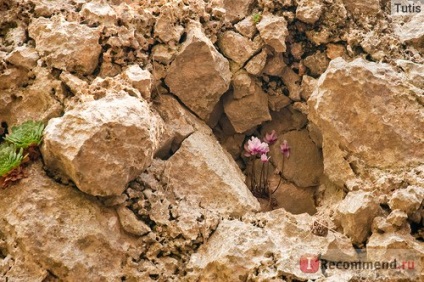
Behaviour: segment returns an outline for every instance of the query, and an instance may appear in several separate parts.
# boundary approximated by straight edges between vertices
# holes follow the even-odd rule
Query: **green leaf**
[[[17,149],[15,145],[12,145],[4,143],[0,145],[0,177],[4,176],[5,175],[20,165],[23,159],[23,148],[20,148],[18,152]]]
[[[36,144],[37,146],[41,143],[43,130],[44,130],[44,124],[41,122],[31,121],[27,121],[18,126],[12,126],[11,133],[6,136],[5,140],[16,145],[16,147],[25,149]]]

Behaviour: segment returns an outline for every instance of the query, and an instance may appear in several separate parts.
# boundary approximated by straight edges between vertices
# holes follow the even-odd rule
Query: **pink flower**
[[[266,133],[266,135],[264,139],[264,142],[268,143],[270,145],[274,144],[277,140],[277,136],[275,130],[271,130],[273,131],[270,133]]]
[[[283,155],[287,158],[289,158],[290,154],[290,146],[288,144],[287,140],[284,140],[280,146],[280,150]]]
[[[261,162],[265,163],[269,161],[270,157],[269,156],[268,158],[266,154],[262,154],[260,160],[261,158]]]
[[[251,137],[251,139],[244,145],[244,149],[246,150],[245,156],[250,157],[250,156],[254,156],[260,154],[260,155],[265,154],[269,152],[269,147],[267,143],[263,142],[261,142],[259,138],[255,137]]]

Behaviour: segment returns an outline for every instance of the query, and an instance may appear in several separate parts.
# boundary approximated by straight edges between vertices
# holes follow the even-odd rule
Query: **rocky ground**
[[[31,119],[44,121],[46,126],[41,147],[42,159],[25,166],[27,177],[0,191],[0,281],[308,281],[422,281],[424,274],[424,130],[424,12],[400,16],[390,15],[390,0],[182,0],[100,1],[0,0],[0,121],[4,129]],[[366,259],[376,261],[396,259],[415,262],[415,269],[397,269],[390,272],[325,269],[307,273],[299,263],[305,255],[319,256],[324,261],[358,261],[359,251],[366,252]],[[261,161],[245,155],[245,145],[254,136],[262,138],[274,130],[278,138],[271,147],[265,168],[271,187],[280,186],[272,196],[257,197],[250,189],[256,180]]]

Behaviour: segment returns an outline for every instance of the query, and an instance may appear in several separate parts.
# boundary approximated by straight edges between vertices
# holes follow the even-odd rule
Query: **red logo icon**
[[[306,254],[300,257],[300,270],[305,273],[315,273],[319,270],[320,266],[320,262],[318,257],[319,256],[310,254]]]

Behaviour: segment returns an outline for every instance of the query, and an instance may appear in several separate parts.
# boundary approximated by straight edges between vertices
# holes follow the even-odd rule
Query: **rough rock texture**
[[[151,88],[152,86],[152,78],[150,72],[146,70],[141,69],[138,65],[134,65],[130,66],[125,70],[123,74],[123,78],[129,81],[133,87],[137,89],[141,94],[144,99],[150,99]]]
[[[49,66],[72,72],[79,72],[85,74],[91,74],[97,66],[99,56],[101,51],[101,47],[98,43],[100,35],[98,30],[73,22],[68,22],[61,16],[55,16],[49,19],[41,17],[33,20],[28,28],[29,36],[35,40],[37,52],[42,55]]]
[[[358,192],[354,191],[349,193],[344,200],[340,202],[337,211],[337,216],[345,234],[351,238],[352,242],[357,245],[364,242],[370,234],[372,221],[379,214],[379,205],[375,197],[370,193],[359,191]]]
[[[228,31],[223,33],[221,37],[219,38],[218,45],[222,53],[228,58],[232,60],[241,65],[242,65],[248,60],[257,52],[261,45],[249,39],[240,34],[233,31]]]
[[[417,100],[423,92],[412,85],[388,65],[367,62],[361,59],[348,63],[340,58],[333,60],[325,74],[319,79],[317,88],[308,101],[309,105],[309,117],[321,130],[323,134],[324,169],[326,174],[335,182],[342,185],[351,183],[356,176],[361,176],[363,180],[368,178],[364,173],[367,168],[371,170],[392,170],[394,174],[399,168],[407,171],[416,167],[424,157],[420,140],[424,139],[423,131],[418,129],[424,126],[424,121],[422,107]]]
[[[46,128],[42,151],[45,163],[49,170],[60,174],[73,180],[79,189],[91,195],[119,195],[124,191],[128,182],[132,180],[152,162],[153,154],[157,147],[163,128],[162,120],[152,112],[146,102],[125,95],[119,96],[108,96],[104,98],[79,105],[67,112],[63,117],[50,120]]]
[[[231,22],[243,19],[245,17],[248,15],[254,3],[254,0],[222,0],[223,2],[223,7],[226,11],[225,16],[226,20],[230,21]]]
[[[287,23],[284,17],[278,17],[271,15],[264,15],[261,20],[257,25],[257,29],[258,29],[261,37],[265,43],[274,48],[275,52],[286,52],[286,47],[285,40],[288,33],[287,27]]]
[[[251,194],[244,182],[244,177],[235,163],[230,156],[225,153],[214,138],[201,132],[195,132],[185,139],[178,151],[168,160],[169,165],[164,172],[171,181],[171,186],[177,198],[185,198],[195,206],[200,206],[219,213],[234,216],[239,216],[249,211],[254,211],[259,209],[259,204],[255,197]]]
[[[313,24],[320,18],[322,11],[322,0],[301,0],[299,1],[298,2],[298,6],[296,10],[296,17],[300,20],[306,23]]]
[[[29,170],[30,177],[23,180],[12,189],[0,190],[0,210],[2,217],[0,224],[0,239],[5,240],[6,245],[1,247],[2,253],[0,261],[7,264],[9,269],[2,273],[2,278],[13,281],[42,281],[50,276],[58,277],[62,280],[69,281],[83,280],[88,281],[118,281],[124,274],[125,266],[129,257],[128,250],[136,245],[134,239],[122,232],[115,212],[86,197],[73,188],[58,184],[46,176],[42,169],[41,162],[31,166]]]
[[[277,208],[283,208],[287,211],[293,214],[300,214],[305,212],[311,215],[315,214],[317,210],[316,210],[315,206],[314,197],[314,189],[308,188],[303,188],[297,187],[292,184],[282,184],[276,191],[273,195],[277,204]],[[279,181],[274,181],[270,187],[277,187]]]
[[[179,97],[184,104],[203,120],[207,120],[221,97],[228,89],[230,83],[231,75],[228,62],[215,48],[208,38],[204,35],[199,27],[192,23],[187,30],[187,39],[178,55],[171,65],[165,80],[171,92]]]
[[[405,189],[400,189],[395,191],[390,198],[389,203],[390,209],[394,210],[398,209],[408,214],[411,214],[419,209],[423,205],[424,199],[424,187],[420,186],[409,186]]]

